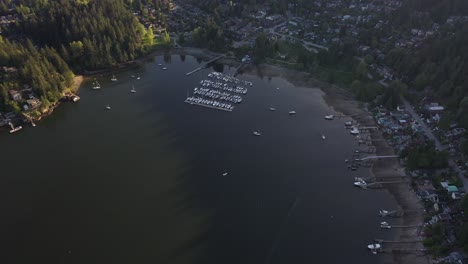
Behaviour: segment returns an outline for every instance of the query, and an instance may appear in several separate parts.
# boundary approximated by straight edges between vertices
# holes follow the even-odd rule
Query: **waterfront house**
[[[10,90],[9,93],[12,100],[17,101],[17,102],[22,100],[22,98],[21,93],[16,90]]]

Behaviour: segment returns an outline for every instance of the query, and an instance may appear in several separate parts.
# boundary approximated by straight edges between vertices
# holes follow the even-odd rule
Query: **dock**
[[[412,240],[404,241],[398,240],[400,241],[392,240],[376,239],[373,240],[377,243],[383,244],[384,243],[420,243],[423,241],[419,240]]]
[[[188,76],[201,70],[207,68],[209,64],[214,62],[226,56],[224,53],[223,55],[221,55],[207,62],[202,66],[197,68],[194,70],[190,72],[186,73],[186,76]]]
[[[197,102],[190,101],[186,99],[184,102],[192,105],[196,105],[205,107],[219,110],[230,112],[234,109],[234,107],[232,108],[223,108],[214,106],[201,103],[197,103]]]

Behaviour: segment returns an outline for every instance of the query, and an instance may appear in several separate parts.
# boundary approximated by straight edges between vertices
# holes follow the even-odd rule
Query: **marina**
[[[194,105],[202,106],[214,109],[226,111],[231,112],[235,108],[231,104],[225,103],[220,102],[215,100],[211,100],[205,99],[201,97],[188,97],[184,102],[189,104]]]
[[[220,90],[231,92],[245,95],[246,94],[247,94],[248,89],[241,86],[228,86],[227,83],[217,82],[216,82],[209,80],[203,80],[199,83],[204,87],[209,87],[217,89],[222,89]]]
[[[196,87],[193,89],[193,93],[192,97],[187,89],[187,96],[184,102],[194,105],[202,106],[214,109],[231,112],[234,108],[233,104],[239,104],[244,100],[239,94],[247,95],[247,88],[236,85],[232,86],[228,86],[228,83],[233,83],[237,84],[242,83],[252,85],[252,83],[250,82],[243,81],[237,78],[216,72],[212,72],[207,75],[209,77],[218,79],[220,81],[214,81],[206,79],[201,80],[199,84],[203,87]],[[228,93],[229,92],[236,93],[235,95]]]

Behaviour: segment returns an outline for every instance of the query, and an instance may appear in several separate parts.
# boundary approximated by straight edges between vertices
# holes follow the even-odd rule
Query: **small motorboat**
[[[137,76],[137,80],[140,80],[141,79],[140,75],[138,78]]]
[[[281,88],[278,87],[275,89],[279,90]]]
[[[166,70],[167,70],[167,67],[164,67],[161,69]]]
[[[345,123],[346,128],[347,127],[351,127],[352,126],[352,122],[350,121],[346,122]]]
[[[326,115],[325,118],[327,120],[333,120],[334,119],[334,115],[333,114],[331,115]]]
[[[269,110],[272,111],[276,111],[276,108],[270,107]]]
[[[354,127],[353,128],[350,132],[352,135],[359,135],[360,132],[359,132],[358,128]]]
[[[135,75],[131,75],[131,78],[135,78]]]
[[[117,80],[116,76],[114,74],[111,79],[112,82],[116,82]]]
[[[387,223],[389,222],[381,222],[380,225],[381,228],[390,229],[391,229],[391,226]]]
[[[296,113],[296,111],[291,111],[290,110],[289,115],[295,115]]]
[[[261,133],[257,131],[255,131],[252,133],[256,136],[261,136]]]
[[[106,106],[107,111],[108,110],[111,110],[111,108],[109,104]]]
[[[158,66],[162,66],[161,62],[160,64],[159,62]]]
[[[367,246],[369,250],[371,250],[373,254],[377,254],[377,251],[381,249],[381,245],[377,243],[373,243],[375,244],[370,244]]]
[[[132,93],[136,93],[136,91],[133,85],[132,88],[130,91]]]
[[[229,174],[226,172],[221,175],[223,176],[227,176]]]
[[[366,189],[367,187],[367,183],[361,178],[355,178],[354,186],[359,187],[363,189]]]
[[[326,138],[324,134],[322,134],[322,139],[325,140]]]

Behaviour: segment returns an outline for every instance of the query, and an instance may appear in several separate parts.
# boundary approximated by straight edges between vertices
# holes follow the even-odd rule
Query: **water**
[[[283,79],[245,75],[240,77],[255,84],[232,113],[184,104],[188,86],[192,88],[212,70],[204,70],[188,77],[184,74],[198,67],[200,62],[191,57],[157,57],[144,67],[117,75],[119,82],[109,82],[110,76],[98,79],[103,88],[98,91],[91,91],[91,83],[84,83],[80,92],[81,102],[64,104],[34,128],[28,127],[14,135],[0,134],[2,172],[0,179],[0,234],[2,263],[257,263],[376,263],[381,257],[372,255],[364,248],[372,239],[389,237],[391,233],[379,229],[378,209],[395,207],[394,202],[385,191],[365,191],[352,187],[353,177],[367,175],[366,171],[349,172],[344,163],[358,146],[343,125],[346,120],[327,121],[322,117],[332,111],[323,101],[321,92],[316,89],[294,87]],[[255,137],[251,131],[262,131],[262,137]],[[138,93],[129,93],[133,84]],[[234,70],[216,65],[226,72]],[[268,107],[276,107],[276,112],[269,111]],[[298,115],[287,115],[293,109]],[[104,110],[108,103],[113,110]],[[158,62],[169,68],[166,72]],[[139,81],[130,75],[141,76]]]

